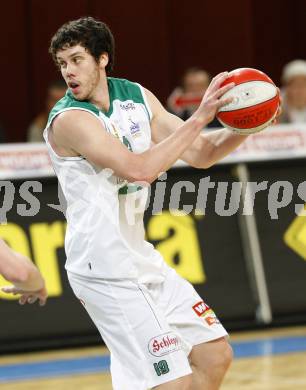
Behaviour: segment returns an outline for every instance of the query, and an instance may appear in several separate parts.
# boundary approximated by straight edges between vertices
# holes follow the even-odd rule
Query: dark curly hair
[[[55,63],[57,64],[56,54],[60,50],[77,45],[83,46],[95,59],[98,63],[101,54],[105,52],[108,53],[109,61],[105,69],[107,74],[108,74],[112,71],[114,63],[114,38],[108,26],[104,23],[91,17],[83,17],[79,19],[67,22],[61,27],[59,29],[52,38],[49,50],[49,52],[52,56]]]

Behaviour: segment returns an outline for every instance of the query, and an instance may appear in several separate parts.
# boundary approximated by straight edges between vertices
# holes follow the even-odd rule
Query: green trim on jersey
[[[127,195],[127,194],[136,192],[142,189],[142,187],[141,186],[130,183],[129,183],[125,185],[118,190],[119,195]],[[131,144],[125,136],[123,136],[123,144],[132,152],[133,152]]]
[[[141,186],[130,183],[122,187],[118,190],[118,194],[121,195],[125,195],[136,192],[143,189],[143,187]]]
[[[48,122],[47,126],[49,126],[52,121],[55,117],[57,115],[61,112],[66,110],[70,108],[79,108],[87,110],[92,112],[96,115],[99,116],[99,109],[94,105],[89,102],[85,101],[79,101],[73,97],[73,96],[70,90],[68,89],[64,97],[58,101],[51,111],[48,118]]]
[[[149,119],[150,117],[149,112],[143,97],[140,86],[133,82],[123,79],[108,77],[108,85],[110,100],[110,108],[108,112],[102,112],[109,118],[113,112],[113,103],[115,100],[119,100],[123,102],[128,101],[126,100],[131,100],[135,103],[139,103],[143,104],[146,109]]]

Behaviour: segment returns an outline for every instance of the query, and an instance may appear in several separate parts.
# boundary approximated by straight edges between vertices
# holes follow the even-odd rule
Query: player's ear
[[[108,53],[104,52],[100,55],[99,62],[100,67],[105,68],[107,65],[109,61],[109,58]]]

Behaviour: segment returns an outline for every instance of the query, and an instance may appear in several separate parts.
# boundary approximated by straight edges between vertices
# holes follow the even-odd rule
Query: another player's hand
[[[203,126],[204,126],[213,120],[218,110],[222,107],[228,104],[232,101],[232,98],[222,98],[223,95],[232,88],[234,87],[235,83],[230,83],[222,87],[220,87],[223,82],[228,78],[228,72],[223,72],[214,77],[211,82],[204,95],[201,103],[195,114],[199,119],[203,121]]]
[[[19,299],[19,304],[23,305],[27,303],[32,304],[36,302],[38,300],[40,306],[44,306],[47,300],[48,295],[47,291],[45,287],[37,291],[25,291],[15,286],[8,286],[2,288],[2,291],[9,294],[17,295],[21,295]]]

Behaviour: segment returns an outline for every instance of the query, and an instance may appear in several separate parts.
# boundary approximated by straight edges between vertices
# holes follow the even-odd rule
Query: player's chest
[[[151,139],[151,130],[148,115],[143,105],[131,102],[121,102],[117,101],[113,103],[113,111],[109,119],[112,132],[132,151],[136,153],[140,153],[146,150],[150,147]]]

